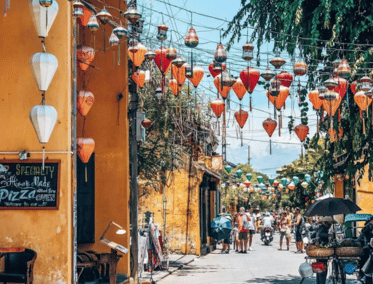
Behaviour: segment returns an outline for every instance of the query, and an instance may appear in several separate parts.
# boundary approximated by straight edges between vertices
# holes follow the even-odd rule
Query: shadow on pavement
[[[292,275],[277,275],[275,276],[271,276],[269,279],[268,277],[264,278],[256,278],[247,280],[243,283],[262,283],[273,284],[271,283],[280,284],[298,284],[301,282],[301,278],[299,277],[294,278],[294,276]],[[315,283],[315,281],[311,279],[305,279],[302,284],[311,284]]]

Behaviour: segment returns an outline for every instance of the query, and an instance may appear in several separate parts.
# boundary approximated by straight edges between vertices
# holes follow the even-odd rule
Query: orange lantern
[[[150,119],[146,118],[141,122],[141,125],[146,129],[148,129],[151,125],[152,123]]]
[[[275,106],[277,110],[281,110],[281,109],[284,105],[287,98],[290,92],[289,88],[284,86],[280,86],[280,91],[278,96],[276,97],[270,95],[268,91],[267,92],[267,96],[271,103]]]
[[[95,147],[95,143],[93,139],[89,138],[78,138],[77,141],[77,153],[80,159],[83,163],[88,163],[91,156],[93,152]]]
[[[247,203],[249,199],[247,198],[246,198],[243,200]]]
[[[140,43],[138,43],[137,46],[138,50],[136,53],[130,52],[128,52],[128,55],[131,60],[136,67],[139,67],[145,59],[145,55],[147,51],[147,48],[143,45]]]
[[[83,9],[83,16],[78,18],[79,23],[83,26],[87,26],[89,20],[92,14],[91,10],[90,10],[84,6]]]
[[[83,46],[77,49],[77,62],[80,69],[84,71],[87,70],[90,64],[93,61],[95,54],[94,48],[86,46]]]
[[[77,109],[82,116],[86,116],[88,113],[93,104],[94,101],[94,97],[92,93],[87,91],[81,91],[78,93],[77,104]]]
[[[289,193],[289,189],[286,189],[285,192],[288,193]]]
[[[222,89],[221,82],[221,74],[220,74],[214,78],[214,84],[217,89],[219,93],[222,97],[224,99],[226,99],[228,95],[231,88],[232,87],[227,86],[223,86],[223,88]]]
[[[331,101],[327,100],[323,100],[323,107],[329,116],[334,116],[341,103],[342,100],[339,97],[335,100]]]
[[[145,71],[141,70],[137,70],[137,71],[133,73],[132,78],[135,83],[136,83],[139,88],[143,88],[143,87],[145,83],[145,79],[146,75]]]
[[[340,95],[341,99],[343,99],[346,93],[348,86],[348,81],[345,79],[341,77],[337,77],[333,78],[338,84],[338,86],[334,88],[334,91],[338,93]]]
[[[330,138],[331,142],[333,142],[333,143],[342,138],[343,134],[343,130],[342,127],[339,127],[338,132],[338,137],[337,134],[337,130],[333,129],[329,129],[328,131]]]
[[[272,118],[268,118],[263,122],[263,126],[265,130],[269,136],[271,139],[271,137],[277,126],[277,122],[276,121],[271,119]],[[272,153],[271,140],[270,138],[270,154]]]
[[[217,117],[218,119],[224,111],[225,105],[224,101],[220,100],[222,99],[217,98],[217,99],[211,102],[211,108]]]
[[[237,96],[239,100],[242,100],[247,91],[245,87],[240,78],[238,78],[236,82],[232,87],[233,90]]]
[[[263,199],[266,200],[269,198],[266,196],[264,196]]]
[[[241,109],[239,111],[235,112],[235,114],[234,115],[240,127],[243,128],[247,120],[249,115],[248,112],[245,111]]]
[[[175,78],[179,86],[182,86],[184,83],[186,79],[185,73],[186,69],[185,68],[185,64],[179,68],[173,64],[171,68],[173,77]]]
[[[366,111],[372,100],[370,99],[366,96],[364,91],[359,91],[354,95],[354,99],[357,105],[359,106],[360,110],[360,118],[364,119],[363,120],[363,134],[367,134],[365,132],[365,120],[362,116],[362,111]]]
[[[297,76],[302,76],[306,74],[307,72],[307,68],[308,70],[307,64],[304,62],[296,62],[293,68],[294,74]]]
[[[277,195],[275,194],[273,194],[272,197],[274,199],[276,199]]]
[[[197,88],[202,79],[204,75],[204,72],[202,68],[198,66],[194,66],[193,69],[193,76],[192,78],[188,78],[191,83],[192,83],[195,88]]]
[[[93,139],[89,138],[78,138],[77,141],[77,154],[81,161],[85,164],[86,164],[88,163],[91,156],[93,152],[95,147],[95,143]],[[85,170],[85,181],[87,181],[87,165],[86,165]]]
[[[280,80],[281,84],[282,85],[286,87],[290,87],[291,83],[292,85],[293,80],[293,76],[289,73],[285,71],[282,71],[281,73],[277,75],[277,78]]]
[[[172,79],[170,80],[169,81],[169,86],[175,96],[179,96],[178,95],[182,89],[182,85],[181,87],[179,86],[177,81],[175,80],[177,79]]]
[[[308,95],[309,99],[313,106],[316,110],[319,110],[323,104],[323,99],[322,101],[319,97],[319,91],[317,89],[313,89],[315,90],[310,91]]]
[[[305,125],[301,124],[297,126],[296,126],[294,130],[296,134],[302,143],[305,140],[309,132],[309,127]]]

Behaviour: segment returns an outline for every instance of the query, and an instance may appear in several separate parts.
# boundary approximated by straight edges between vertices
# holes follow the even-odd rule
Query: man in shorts
[[[249,220],[248,240],[249,244],[249,250],[252,251],[252,245],[253,235],[255,234],[256,228],[256,216],[254,212],[253,208],[248,209],[250,210],[246,214]]]
[[[238,213],[236,222],[238,223],[238,228],[239,236],[238,234],[240,249],[239,253],[247,253],[248,233],[247,222],[249,221],[247,216],[245,213],[245,208],[241,206],[239,214]]]

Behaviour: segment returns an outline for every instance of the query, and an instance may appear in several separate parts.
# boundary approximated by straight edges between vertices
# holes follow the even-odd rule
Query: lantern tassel
[[[349,101],[348,88],[346,88],[346,103],[348,109],[349,107]]]
[[[88,180],[87,175],[87,164],[85,164],[85,182],[89,181]]]
[[[106,32],[104,27],[103,32],[103,45],[104,53],[106,53]]]
[[[332,109],[332,105],[330,101],[330,128],[332,132],[333,130],[333,120]]]
[[[363,118],[363,132],[364,136],[366,133],[365,122],[365,118]]]
[[[325,109],[321,108],[321,121],[323,124],[324,120],[324,110]]]
[[[338,113],[338,122],[341,122],[341,112],[339,108]]]
[[[317,116],[317,133],[319,133],[319,117],[317,114],[316,118]]]
[[[364,118],[362,116],[362,111],[360,109],[360,119]]]
[[[250,93],[250,112],[252,112],[252,97]]]
[[[113,65],[114,67],[116,62],[115,55],[115,50],[113,50]]]
[[[272,155],[272,148],[271,137],[270,140],[270,155]]]
[[[44,171],[45,167],[45,148],[43,145],[42,156],[42,171]]]
[[[119,41],[118,48],[118,67],[121,63],[120,52],[120,43]]]
[[[96,42],[95,38],[95,36],[96,38],[95,33],[93,33],[93,49],[96,50],[96,47],[95,42]]]
[[[301,161],[303,161],[303,142],[301,145]]]
[[[241,143],[241,148],[243,145],[243,135],[242,131],[240,131]]]

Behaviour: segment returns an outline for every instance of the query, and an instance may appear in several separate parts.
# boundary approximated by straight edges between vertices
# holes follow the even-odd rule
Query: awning
[[[193,162],[193,164],[196,168],[201,170],[215,178],[218,178],[216,179],[221,180],[222,178],[222,176],[216,172],[211,170],[212,169],[208,169],[204,163]]]

